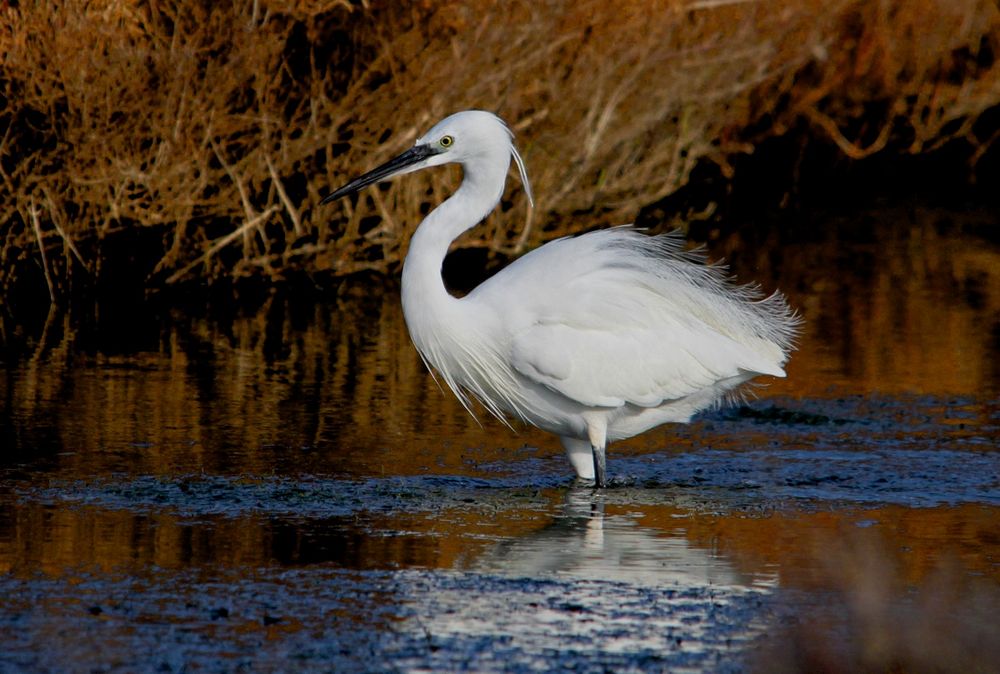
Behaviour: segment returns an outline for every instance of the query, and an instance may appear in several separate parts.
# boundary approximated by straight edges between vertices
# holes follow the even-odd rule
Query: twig
[[[683,6],[683,9],[691,11],[699,10],[712,9],[731,5],[742,4],[747,4],[752,2],[756,2],[759,0],[698,0]]]
[[[827,132],[835,143],[849,158],[857,160],[865,158],[883,149],[886,145],[892,129],[892,121],[887,119],[877,138],[867,147],[862,147],[846,138],[832,119],[814,107],[805,109],[806,116],[812,121],[817,124]]]
[[[12,130],[14,127],[14,123],[9,123],[5,131],[2,139],[0,139],[0,156],[7,155],[6,146],[11,135]],[[0,165],[0,174],[4,179],[6,183],[10,186],[12,182],[11,178],[3,168],[2,162]]]
[[[369,191],[383,221],[378,228],[366,234],[366,238],[372,238],[383,231],[387,231],[395,232],[397,235],[401,233],[397,226],[395,221],[386,207],[384,201],[381,196],[378,189]]]
[[[1000,140],[1000,129],[997,129],[986,141],[978,141],[978,146],[974,143],[970,132],[967,136],[970,143],[975,149],[969,160],[969,165],[974,169],[985,153],[990,149],[994,142]]]
[[[297,235],[301,234],[301,222],[299,216],[285,190],[282,182],[274,167],[268,154],[265,151],[264,157],[275,187],[282,202],[292,221],[294,231]]]
[[[51,303],[56,305],[56,299],[53,282],[50,274],[49,267],[42,238],[42,234],[38,216],[39,212],[32,199],[29,208],[29,212],[42,260],[45,279],[48,287]]]
[[[166,279],[165,284],[172,284],[184,277],[187,273],[198,265],[206,262],[220,250],[245,233],[250,229],[256,227],[279,209],[277,205],[273,205],[232,232],[215,241],[212,246],[198,258],[176,272]]]
[[[51,220],[53,225],[63,241],[65,245],[77,259],[88,274],[90,273],[90,269],[72,240],[60,225],[56,216],[56,211],[54,203],[48,190],[43,185],[42,192],[44,193],[49,210]]]
[[[249,196],[241,180],[237,177],[235,173],[223,157],[215,140],[211,139],[211,146],[220,163],[238,190],[244,210],[247,222],[258,222],[258,216],[250,201]],[[250,238],[249,229],[245,225],[238,230],[242,232],[244,240],[244,254],[249,254],[251,241]]]
[[[31,381],[37,381],[34,375],[44,353],[48,350],[49,334],[52,325],[59,312],[54,302],[49,307],[44,325],[36,347],[29,361],[29,367],[32,372]]]

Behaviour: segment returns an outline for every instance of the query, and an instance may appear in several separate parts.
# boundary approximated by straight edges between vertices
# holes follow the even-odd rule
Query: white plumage
[[[577,475],[605,487],[605,449],[608,442],[630,437],[666,422],[688,422],[693,414],[733,395],[742,384],[759,375],[781,377],[800,322],[779,293],[764,298],[756,287],[733,285],[721,266],[706,264],[703,253],[685,251],[678,235],[648,236],[626,226],[555,240],[521,257],[461,299],[447,293],[440,269],[451,241],[484,218],[500,200],[512,156],[516,160],[530,199],[526,172],[505,123],[489,112],[468,111],[454,114],[436,125],[407,152],[344,186],[323,200],[328,202],[384,178],[448,162],[462,163],[465,177],[456,193],[428,215],[414,234],[403,268],[402,303],[408,330],[421,356],[467,406],[471,395],[502,420],[510,415],[559,435]]]

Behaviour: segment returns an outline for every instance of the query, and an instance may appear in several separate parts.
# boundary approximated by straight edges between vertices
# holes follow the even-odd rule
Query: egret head
[[[504,122],[494,114],[477,109],[453,114],[438,123],[416,141],[415,145],[400,155],[350,182],[324,198],[321,203],[327,203],[357,191],[376,182],[429,167],[450,163],[461,163],[467,168],[474,163],[481,162],[488,165],[502,165],[505,172],[511,157],[516,162],[529,202],[533,202],[532,196],[523,161],[513,144],[511,132]]]

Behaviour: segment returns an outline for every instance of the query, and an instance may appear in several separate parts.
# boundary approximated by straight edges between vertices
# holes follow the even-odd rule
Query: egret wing
[[[759,371],[780,375],[772,365],[757,363],[761,359],[743,345],[696,320],[650,309],[650,305],[635,297],[637,290],[633,288],[631,301],[591,296],[561,307],[514,335],[511,341],[511,364],[520,374],[586,406],[615,407],[628,403],[649,407],[698,393],[732,378],[746,378]]]
[[[799,323],[781,296],[764,297],[753,287],[731,285],[723,268],[706,264],[702,254],[683,251],[682,240],[675,235],[644,236],[629,228],[615,228],[554,241],[522,257],[476,289],[467,299],[486,305],[509,326],[509,362],[519,374],[584,405],[616,407],[626,403],[650,407],[715,388],[720,393],[758,374],[785,376],[782,367]]]

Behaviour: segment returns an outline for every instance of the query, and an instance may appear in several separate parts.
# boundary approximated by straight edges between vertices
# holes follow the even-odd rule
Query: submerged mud
[[[193,574],[165,572],[155,581],[86,576],[7,583],[5,588],[16,598],[4,613],[2,632],[7,647],[1,661],[6,671],[92,671],[99,662],[101,671],[550,671],[564,667],[576,671],[632,671],[676,667],[736,671],[740,647],[762,629],[760,592],[722,588],[651,588],[616,582],[518,578],[438,570],[366,571],[289,570],[202,580]],[[68,624],[76,626],[57,650],[36,650],[32,644]]]

